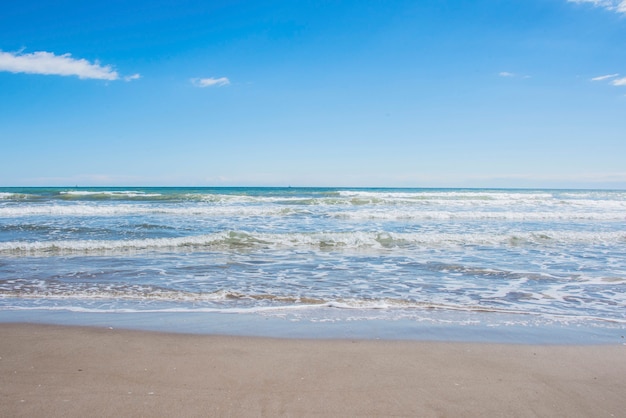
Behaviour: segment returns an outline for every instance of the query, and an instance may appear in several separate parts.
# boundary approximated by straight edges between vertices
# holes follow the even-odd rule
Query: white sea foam
[[[130,190],[126,191],[92,191],[75,190],[71,191],[61,191],[59,194],[69,196],[100,196],[123,197],[129,198],[136,197],[156,197],[163,195],[159,193],[148,193],[141,191],[134,191]]]
[[[553,198],[552,193],[540,192],[517,192],[513,193],[509,192],[493,191],[473,191],[469,190],[465,191],[453,191],[449,190],[433,191],[384,191],[386,190],[370,191],[348,190],[338,192],[342,196],[352,197],[389,198],[416,199],[431,198],[437,200],[441,199],[448,200],[460,199],[483,200],[502,200],[506,201],[533,200],[544,200]]]
[[[105,205],[83,204],[61,205],[53,204],[51,205],[41,205],[0,207],[0,217],[48,216],[96,216],[141,215],[157,214],[183,216],[240,216],[244,217],[261,216],[284,216],[294,213],[295,209],[279,207],[264,207],[256,206],[248,207],[226,206],[160,206],[132,204]]]
[[[421,211],[403,208],[404,209],[374,209],[338,212],[332,214],[333,217],[354,220],[412,220],[416,221],[425,220],[494,220],[517,221],[558,221],[573,220],[626,221],[626,212],[579,212],[551,211],[527,212],[505,211],[473,211],[429,210]]]
[[[51,216],[66,216],[79,217],[139,215],[168,215],[188,217],[206,216],[215,217],[281,217],[307,213],[340,219],[357,220],[498,220],[517,221],[562,221],[573,220],[626,221],[626,210],[607,209],[599,210],[528,210],[524,211],[482,210],[437,210],[412,207],[362,207],[349,210],[325,211],[315,211],[311,208],[294,206],[270,205],[239,206],[235,205],[184,205],[114,204],[106,204],[47,204],[0,207],[0,217]]]
[[[626,323],[626,319],[589,315],[575,315],[563,313],[542,313],[523,310],[446,305],[419,305],[380,308],[375,306],[370,308],[366,304],[358,303],[354,305],[348,302],[329,302],[324,304],[314,305],[255,306],[237,308],[223,307],[180,306],[176,307],[145,307],[87,306],[68,303],[60,305],[46,307],[45,311],[63,311],[80,313],[117,314],[184,313],[243,314],[259,314],[271,317],[289,318],[293,320],[305,320],[313,322],[357,321],[386,319],[390,320],[409,319],[413,321],[424,321],[443,324],[460,325],[481,324],[481,319],[471,320],[464,316],[444,315],[437,315],[432,312],[454,312],[458,314],[494,314],[507,315],[507,325],[531,325],[537,322],[550,322],[571,324],[595,322],[599,324],[611,324],[622,326]],[[9,303],[1,307],[2,310],[17,311],[41,311],[43,307]],[[338,315],[337,311],[347,311],[348,315]],[[290,316],[295,313],[303,313],[303,315]],[[503,325],[500,323],[494,323],[490,326]]]

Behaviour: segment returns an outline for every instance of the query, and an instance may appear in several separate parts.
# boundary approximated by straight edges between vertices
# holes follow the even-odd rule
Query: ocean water
[[[457,329],[472,327],[510,329],[563,326],[621,333],[626,327],[626,191],[581,190],[398,189],[336,188],[1,188],[0,193],[0,321],[27,318],[44,321],[113,322],[120,317],[126,322],[174,329],[185,324],[222,323],[243,318],[261,335],[263,323],[288,324],[291,330],[316,324],[333,324],[334,329],[375,323],[401,336],[403,325]]]

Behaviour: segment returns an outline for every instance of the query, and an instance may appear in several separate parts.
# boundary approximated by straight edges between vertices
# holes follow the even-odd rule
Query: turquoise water
[[[438,327],[474,325],[505,328],[562,326],[623,330],[626,326],[626,191],[594,190],[372,189],[322,188],[127,188],[0,188],[0,321],[18,317],[61,318],[116,318],[159,318],[153,328],[166,316],[168,325],[190,318],[254,318],[294,324],[376,324],[422,324]]]

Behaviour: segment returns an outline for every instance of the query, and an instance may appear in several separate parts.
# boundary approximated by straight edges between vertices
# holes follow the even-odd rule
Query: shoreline
[[[440,311],[425,311],[420,319],[373,319],[354,320],[342,314],[350,315],[350,311],[334,310],[335,320],[313,321],[301,318],[239,313],[172,312],[92,313],[84,312],[33,310],[0,311],[0,323],[28,323],[44,325],[95,327],[166,333],[278,338],[391,340],[525,344],[560,344],[577,345],[620,344],[626,342],[626,328],[625,324],[564,322],[545,320],[539,323],[538,318],[529,317],[527,323],[518,315],[511,316],[496,313],[470,312],[464,313]]]
[[[626,348],[625,344],[601,345],[548,345],[348,339],[282,339],[262,337],[181,334],[89,327],[11,323],[1,323],[0,328],[0,416],[157,416],[482,416],[620,416],[626,408]]]

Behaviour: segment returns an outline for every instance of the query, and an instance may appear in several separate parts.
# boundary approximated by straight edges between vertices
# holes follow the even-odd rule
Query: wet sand
[[[101,328],[71,327],[22,324],[0,324],[0,416],[12,417],[183,416],[187,417],[224,416],[386,416],[455,417],[459,416],[554,417],[626,417],[626,345],[564,346],[364,340],[281,339],[171,334]]]

